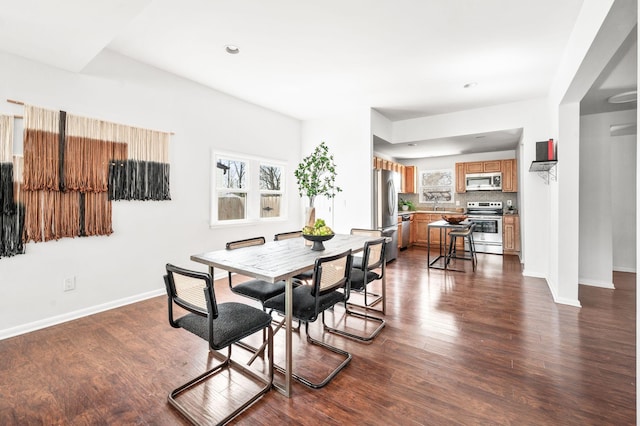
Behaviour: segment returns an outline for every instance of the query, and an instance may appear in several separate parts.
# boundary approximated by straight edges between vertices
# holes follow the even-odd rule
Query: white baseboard
[[[588,279],[584,278],[579,278],[579,285],[584,285],[602,288],[611,289],[615,289],[615,287],[613,283],[612,282],[593,280]]]
[[[581,304],[579,300],[577,299],[571,299],[560,297],[557,295],[553,288],[550,285],[548,286],[552,294],[555,303],[562,304],[576,307],[581,308]]]
[[[614,266],[613,269],[613,271],[619,272],[636,273],[636,268],[625,267],[621,266]]]
[[[544,273],[535,271],[531,271],[526,269],[524,269],[522,274],[525,276],[529,277],[546,279],[546,275]]]
[[[163,288],[117,300],[107,303],[90,307],[48,318],[6,329],[0,330],[0,340],[6,339],[12,337],[41,329],[101,312],[134,303],[151,298],[166,294],[166,290]]]
[[[537,277],[545,279],[545,281],[555,303],[560,304],[572,306],[580,308],[582,307],[580,301],[577,299],[571,299],[560,297],[557,295],[553,287],[550,285],[549,280],[542,276]]]

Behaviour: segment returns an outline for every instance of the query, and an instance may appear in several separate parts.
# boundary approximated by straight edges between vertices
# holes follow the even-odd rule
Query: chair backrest
[[[353,235],[362,235],[376,237],[382,237],[382,231],[377,229],[352,228],[350,232],[352,236]]]
[[[229,242],[225,245],[227,250],[232,250],[240,248],[258,245],[265,244],[265,237],[255,237],[247,239]]]
[[[318,258],[315,262],[312,282],[313,284],[312,295],[316,297],[341,288],[345,288],[345,292],[347,299],[349,292],[349,283],[351,268],[351,249],[336,255]]]
[[[381,267],[385,266],[385,258],[386,238],[381,238],[365,242],[363,259],[362,266],[362,270],[372,270]]]
[[[214,319],[218,314],[211,278],[209,274],[185,269],[167,263],[166,269],[167,273],[164,277],[167,292],[169,299],[169,307],[170,321],[173,326],[172,307],[172,302],[185,309],[191,312],[203,316],[207,316],[209,311]]]
[[[275,234],[274,239],[276,241],[288,239],[297,238],[302,236],[302,231],[290,231],[292,232],[287,232]]]
[[[473,233],[475,227],[475,223],[471,223],[468,227],[460,229],[456,229],[449,232],[450,236],[452,234],[458,236],[467,236]]]

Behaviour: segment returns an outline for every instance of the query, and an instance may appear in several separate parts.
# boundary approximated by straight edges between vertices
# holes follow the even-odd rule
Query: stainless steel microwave
[[[466,174],[466,191],[502,191],[502,175],[499,171],[494,173],[486,173]]]

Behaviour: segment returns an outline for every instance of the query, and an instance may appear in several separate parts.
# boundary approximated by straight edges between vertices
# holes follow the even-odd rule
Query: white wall
[[[82,74],[74,74],[5,54],[0,54],[0,98],[19,100],[36,105],[135,126],[175,132],[170,141],[171,185],[172,200],[164,202],[115,202],[113,206],[113,235],[106,237],[76,238],[26,245],[26,254],[0,260],[0,274],[4,295],[0,300],[0,338],[5,337],[164,292],[162,276],[165,263],[170,262],[204,271],[204,266],[189,261],[190,254],[223,248],[225,242],[259,234],[271,238],[274,233],[300,228],[300,205],[293,174],[300,157],[300,122],[143,65],[106,51],[95,59]],[[209,229],[210,151],[215,148],[281,160],[287,163],[289,220],[264,225]],[[77,290],[66,293],[62,292],[63,278],[77,276]],[[22,107],[1,102],[0,113],[22,114]]]
[[[610,136],[610,125],[614,124],[635,123],[636,110],[581,116],[580,131],[580,231],[579,283],[609,288],[613,288],[612,272],[614,269],[635,273],[636,230],[635,217],[636,191],[635,181],[636,171],[636,135]]]
[[[636,158],[637,152],[637,134],[610,137],[611,149],[611,173],[612,188],[611,192],[612,206],[612,222],[617,225],[613,227],[613,271],[636,272],[637,228],[636,218],[637,188],[636,184],[637,164]],[[622,124],[628,121],[617,121],[621,119],[636,123],[637,110],[631,111],[625,111],[623,119],[618,113],[615,122],[610,124]]]
[[[371,136],[375,135],[383,139],[388,142],[392,140],[393,134],[393,129],[392,122],[384,116],[377,111],[371,108]]]
[[[581,116],[580,124],[579,205],[579,283],[593,285],[608,288],[613,288],[612,279],[612,247],[613,237],[612,214],[611,145],[608,121],[604,114]]]
[[[516,155],[518,159],[519,189],[520,198],[519,205],[521,219],[522,255],[525,275],[547,278],[548,273],[548,257],[549,235],[539,230],[549,227],[549,189],[537,174],[528,172],[529,166],[535,158],[535,142],[546,140],[550,137],[550,127],[548,107],[545,99],[531,100],[471,110],[395,122],[393,124],[393,143],[448,137],[515,128],[523,128],[521,144]]]
[[[558,182],[550,186],[550,212],[552,220],[548,229],[550,241],[549,252],[550,272],[547,280],[557,302],[581,306],[578,300],[579,260],[579,219],[578,206],[579,182],[580,120],[579,103],[637,22],[637,2],[633,0],[585,0],[551,89],[549,99],[549,109],[552,126],[552,137],[558,141]]]
[[[325,141],[334,157],[337,171],[336,185],[343,189],[332,201],[322,197],[317,197],[315,202],[316,210],[316,218],[320,217],[330,222],[333,229],[339,233],[349,233],[351,228],[368,228],[372,226],[371,200],[372,176],[372,157],[371,112],[368,107],[348,114],[305,121],[302,126],[302,157],[308,155],[320,142]],[[303,203],[309,202],[304,198]]]

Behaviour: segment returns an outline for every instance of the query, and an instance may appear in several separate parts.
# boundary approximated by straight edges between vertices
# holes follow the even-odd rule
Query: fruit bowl
[[[303,238],[309,241],[312,241],[313,243],[311,250],[316,251],[321,251],[325,250],[323,242],[329,240],[335,236],[335,234],[322,235],[318,235],[302,234]]]
[[[467,219],[467,215],[442,215],[442,218],[450,224],[458,224],[466,219]]]

